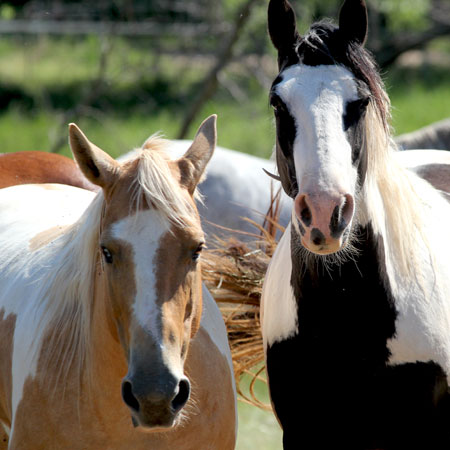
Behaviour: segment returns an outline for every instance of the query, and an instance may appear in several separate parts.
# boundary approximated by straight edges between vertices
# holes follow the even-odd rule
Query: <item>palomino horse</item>
[[[157,138],[133,159],[121,165],[90,142],[75,125],[70,125],[70,143],[79,166],[88,180],[102,189],[97,195],[86,190],[56,184],[15,186],[0,190],[0,362],[0,420],[9,435],[9,449],[40,449],[59,448],[82,449],[234,449],[236,434],[236,400],[231,358],[224,323],[215,302],[202,286],[199,259],[205,242],[194,200],[196,187],[215,147],[215,115],[203,122],[192,145],[183,157],[171,162],[164,152],[165,142]]]
[[[403,165],[418,166],[412,162],[400,163],[389,133],[389,102],[375,64],[363,46],[367,31],[367,10],[363,0],[346,0],[340,12],[339,27],[327,21],[317,22],[303,37],[297,33],[295,13],[286,0],[270,0],[268,16],[270,37],[278,52],[279,74],[274,81],[270,93],[270,101],[275,113],[277,166],[284,190],[293,200],[291,221],[274,254],[265,280],[262,301],[262,327],[271,400],[282,428],[284,449],[450,449],[450,398],[448,388],[450,373],[450,241],[449,237],[450,209],[446,196]],[[424,160],[445,160],[445,156],[431,152]],[[448,192],[450,181],[448,177],[440,182]]]
[[[26,151],[22,152],[10,153],[0,155],[0,188],[6,187],[14,185],[36,183],[53,183],[66,184],[90,190],[98,191],[98,186],[94,185],[87,180],[80,171],[74,161],[62,155],[36,151]]]

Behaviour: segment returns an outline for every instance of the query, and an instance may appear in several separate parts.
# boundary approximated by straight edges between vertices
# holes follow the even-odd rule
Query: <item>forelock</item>
[[[130,187],[132,200],[131,204],[132,208],[138,210],[146,207],[155,209],[171,222],[178,225],[184,225],[188,222],[194,221],[197,214],[194,203],[190,200],[189,196],[182,188],[179,183],[179,176],[170,166],[170,158],[166,150],[169,142],[158,137],[151,137],[146,143],[142,149],[137,151],[136,159],[137,169],[137,175],[132,183]]]

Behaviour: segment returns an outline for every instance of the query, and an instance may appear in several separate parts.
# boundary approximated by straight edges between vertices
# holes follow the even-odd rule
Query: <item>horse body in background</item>
[[[73,160],[64,156],[56,154],[36,151],[26,151],[22,152],[10,153],[0,155],[0,188],[6,187],[14,185],[36,183],[52,183],[65,184],[90,190],[98,191],[98,187],[89,182],[83,175]]]
[[[269,7],[269,33],[277,50],[280,73],[273,83],[270,95],[276,122],[276,160],[283,188],[293,201],[291,221],[274,254],[265,279],[262,298],[262,328],[270,393],[274,410],[282,426],[284,449],[444,449],[450,447],[450,399],[448,387],[450,376],[450,242],[448,235],[450,208],[446,195],[419,177],[421,164],[446,161],[446,153],[399,154],[395,152],[389,133],[389,103],[375,64],[363,46],[367,31],[367,11],[363,0],[346,0],[340,12],[339,27],[327,22],[315,23],[304,37],[297,34],[295,12],[286,0],[271,0]],[[441,179],[435,171],[430,178],[448,193],[450,180]]]
[[[102,189],[97,195],[86,190],[53,184],[17,186],[0,190],[0,338],[0,421],[9,435],[9,449],[87,448],[142,449],[234,449],[236,435],[236,397],[231,358],[224,323],[215,302],[202,286],[199,260],[204,238],[193,198],[197,184],[215,146],[215,120],[214,116],[203,123],[190,149],[178,160],[170,161],[164,152],[165,142],[156,139],[133,159],[121,165],[89,142],[75,125],[70,126],[70,142],[79,166],[89,181]]]
[[[229,236],[231,230],[241,231],[237,238],[244,240],[254,240],[258,230],[245,219],[248,218],[259,224],[262,224],[271,205],[271,198],[275,196],[278,188],[269,177],[264,173],[263,169],[271,173],[276,169],[273,161],[218,146],[210,163],[205,171],[206,175],[198,188],[204,199],[203,204],[197,204],[203,222],[203,226],[208,235]],[[279,222],[283,225],[287,224],[290,217],[291,201],[285,194],[281,193],[279,209]],[[191,143],[187,140],[176,140],[170,142],[169,152],[173,158],[178,158]],[[134,154],[130,152],[119,157],[119,161],[125,160]],[[245,233],[251,233],[253,236],[246,236]]]

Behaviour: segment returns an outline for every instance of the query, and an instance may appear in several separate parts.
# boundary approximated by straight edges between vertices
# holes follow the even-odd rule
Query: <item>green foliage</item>
[[[95,76],[100,42],[96,37],[87,39],[28,40],[24,46],[22,40],[0,40],[0,104],[3,112],[0,116],[0,130],[2,137],[1,152],[32,149],[49,150],[58,132],[65,132],[65,127],[61,127],[62,114],[77,104]],[[125,40],[120,40],[114,44],[114,51],[100,98],[89,108],[81,114],[82,120],[69,114],[65,121],[79,121],[91,138],[115,156],[141,144],[150,134],[161,130],[169,138],[176,138],[185,109],[194,94],[201,86],[198,81],[208,66],[203,62],[189,66],[189,60],[145,54]],[[219,145],[265,157],[270,157],[274,141],[273,115],[268,105],[267,91],[243,70],[241,64],[233,64],[226,74],[228,80],[237,85],[242,93],[242,98],[233,98],[228,90],[221,85],[213,100],[206,104],[191,128],[190,137],[204,117],[212,113],[218,113]],[[392,70],[386,81],[393,105],[394,126],[397,133],[411,131],[434,121],[450,116],[450,91],[447,68],[439,69],[428,65],[413,69]],[[273,77],[277,73],[274,66]]]
[[[14,18],[15,16],[15,11],[13,7],[7,4],[2,4],[4,5],[0,5],[0,19],[3,20],[10,20]]]
[[[426,125],[450,116],[450,85],[448,82],[448,68],[444,67],[440,68],[427,65],[414,68],[405,69],[395,68],[391,71],[386,83],[393,107],[393,126],[396,134],[400,134],[410,132]]]
[[[409,30],[417,31],[426,28],[429,22],[427,18],[429,14],[430,4],[430,0],[380,0],[376,2],[379,11],[386,15],[389,29],[394,32]]]

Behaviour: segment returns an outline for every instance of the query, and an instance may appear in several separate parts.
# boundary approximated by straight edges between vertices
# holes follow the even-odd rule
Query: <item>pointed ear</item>
[[[120,164],[102,150],[90,142],[76,124],[72,123],[69,126],[69,141],[71,149],[80,169],[89,181],[98,186],[106,188],[112,185],[116,178],[120,168]]]
[[[339,18],[339,29],[340,31],[348,41],[352,41],[362,45],[365,43],[368,31],[368,19],[367,8],[364,0],[345,0],[345,1],[341,8]]]
[[[295,47],[300,38],[296,25],[296,15],[290,3],[286,0],[270,0],[268,11],[268,31],[273,44],[278,51],[278,61],[280,70],[283,62],[287,59],[291,59],[295,54]]]
[[[183,157],[178,160],[178,164],[181,175],[181,184],[185,186],[192,196],[197,185],[200,181],[207,164],[211,158],[215,148],[217,139],[216,124],[217,115],[212,115],[202,122],[199,128],[192,144]]]

